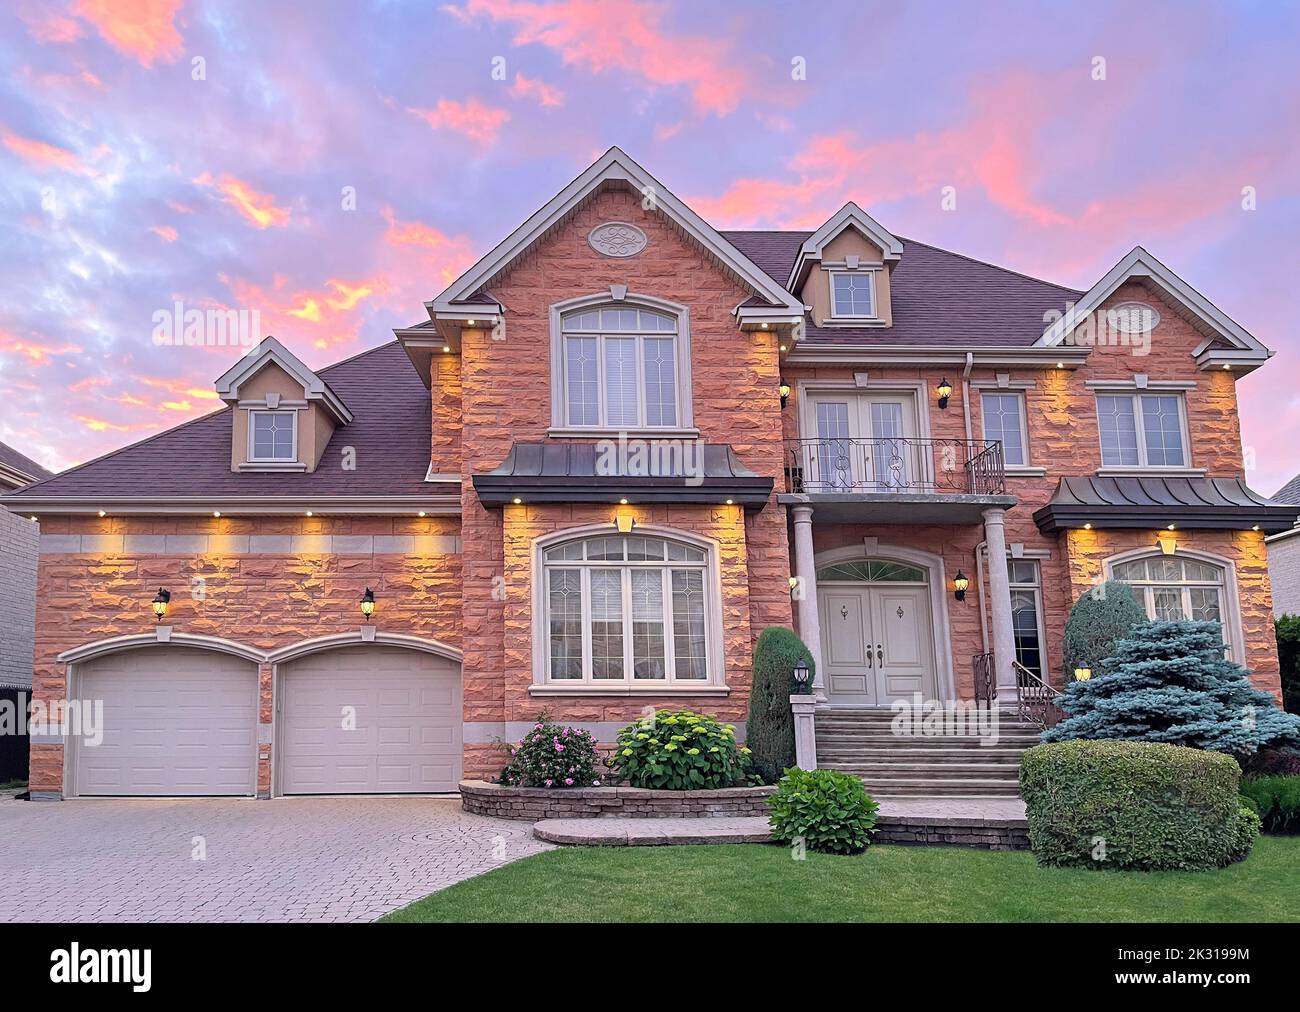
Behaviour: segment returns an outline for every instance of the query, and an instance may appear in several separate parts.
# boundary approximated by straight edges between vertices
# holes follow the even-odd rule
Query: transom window
[[[922,569],[905,564],[879,560],[865,560],[839,563],[818,569],[816,575],[817,583],[828,582],[901,582],[926,583],[926,574]]]
[[[297,411],[250,411],[250,461],[296,461],[296,431]]]
[[[1012,466],[1022,466],[1028,464],[1024,403],[1023,395],[1019,393],[982,393],[981,402],[984,436],[987,441],[1002,441],[1004,464]]]
[[[1224,614],[1226,571],[1223,567],[1195,559],[1158,555],[1117,563],[1112,568],[1112,578],[1132,586],[1139,602],[1153,621],[1182,620],[1215,621],[1224,627],[1225,643],[1228,635]]]
[[[565,314],[561,319],[564,425],[607,428],[672,427],[679,425],[681,413],[678,368],[678,324],[675,316],[643,308],[607,307],[583,309]]]
[[[1178,394],[1098,395],[1097,403],[1102,449],[1102,458],[1104,466],[1161,467],[1181,467],[1187,465],[1183,398]]]
[[[711,611],[719,606],[712,597],[708,554],[704,549],[665,538],[634,536],[595,536],[546,549],[543,554],[548,679],[554,682],[586,682],[594,684],[665,682],[705,683],[713,660],[708,630]]]
[[[846,271],[831,273],[832,317],[861,318],[871,318],[875,316],[874,295],[874,271]]]

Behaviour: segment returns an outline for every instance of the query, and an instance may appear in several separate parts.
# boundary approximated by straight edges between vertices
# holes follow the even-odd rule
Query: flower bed
[[[510,786],[480,781],[465,781],[459,785],[463,809],[468,812],[501,818],[534,821],[549,818],[595,818],[603,816],[654,818],[768,816],[768,799],[776,789],[769,786],[727,788],[708,790],[659,790],[618,786],[578,789],[551,789]]]

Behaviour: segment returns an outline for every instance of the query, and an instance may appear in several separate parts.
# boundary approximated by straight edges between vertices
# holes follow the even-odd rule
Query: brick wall
[[[30,689],[32,681],[38,530],[36,523],[0,508],[0,613],[3,617],[0,628],[0,685]]]
[[[1289,537],[1268,546],[1268,556],[1273,594],[1274,616],[1291,615],[1300,615],[1300,537]]]

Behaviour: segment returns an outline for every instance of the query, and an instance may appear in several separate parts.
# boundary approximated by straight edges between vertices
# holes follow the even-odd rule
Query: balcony
[[[844,438],[786,440],[785,494],[780,499],[788,503],[813,503],[816,517],[828,522],[880,522],[910,524],[945,524],[978,522],[984,509],[1013,506],[1017,500],[1007,494],[1001,443],[943,438],[891,437],[876,439]]]

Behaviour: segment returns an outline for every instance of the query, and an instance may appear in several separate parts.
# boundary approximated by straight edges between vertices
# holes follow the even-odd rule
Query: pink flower
[[[572,786],[575,781],[571,778],[566,778],[564,782],[568,786]]]
[[[563,731],[563,736],[566,737],[570,735],[571,729],[566,727]]]
[[[536,723],[535,725],[535,729],[542,729],[544,725],[540,723]]]
[[[599,780],[593,780],[592,785],[597,787],[601,785]]]
[[[547,778],[544,782],[545,786],[549,787],[553,785],[553,780]]]
[[[556,753],[562,753],[566,748],[562,745],[556,743],[555,748]]]

